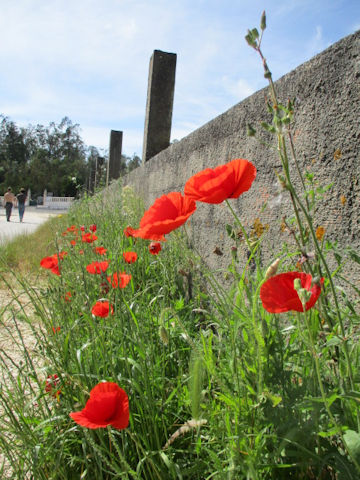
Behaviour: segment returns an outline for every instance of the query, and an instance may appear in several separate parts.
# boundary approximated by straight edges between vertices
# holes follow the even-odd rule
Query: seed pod
[[[276,274],[280,261],[280,259],[276,259],[268,268],[265,274],[265,281]]]

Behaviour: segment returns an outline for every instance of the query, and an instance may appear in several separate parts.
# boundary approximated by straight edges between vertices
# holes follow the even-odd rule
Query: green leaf
[[[352,260],[359,264],[360,264],[360,256],[353,250],[349,250],[349,255]]]
[[[229,237],[234,240],[236,239],[236,234],[232,226],[228,224],[226,224],[225,229],[226,227],[226,231]]]
[[[358,461],[360,460],[360,435],[359,433],[349,429],[345,432],[344,437],[347,447],[351,455]]]

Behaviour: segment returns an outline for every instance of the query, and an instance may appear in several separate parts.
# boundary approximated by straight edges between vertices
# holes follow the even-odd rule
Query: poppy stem
[[[337,429],[340,436],[343,444],[347,453],[354,463],[354,464],[359,473],[360,471],[360,465],[357,460],[351,453],[350,449],[349,449],[344,437],[341,426],[339,426],[336,420],[331,411],[326,395],[324,387],[321,376],[318,354],[317,353],[312,333],[307,311],[305,310],[306,306],[306,302],[302,301],[303,305],[304,312],[303,312],[310,342],[311,353],[313,357],[315,365],[315,369],[318,383],[320,390],[321,396],[325,407],[330,419],[333,424]],[[298,312],[298,320],[300,316]]]
[[[248,248],[251,253],[253,253],[252,251],[253,249],[250,241],[245,229],[237,215],[233,208],[232,208],[230,203],[227,198],[226,200],[225,198],[225,203],[226,203],[236,222],[239,226],[241,230],[247,244]]]

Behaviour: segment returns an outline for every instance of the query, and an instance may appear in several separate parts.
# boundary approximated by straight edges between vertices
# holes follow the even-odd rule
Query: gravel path
[[[13,208],[11,217],[9,222],[6,221],[5,211],[4,207],[0,207],[0,244],[12,239],[18,235],[25,233],[32,233],[43,223],[49,218],[65,213],[64,211],[58,210],[43,209],[35,207],[26,207],[24,217],[22,223],[20,223],[18,213],[16,208]]]

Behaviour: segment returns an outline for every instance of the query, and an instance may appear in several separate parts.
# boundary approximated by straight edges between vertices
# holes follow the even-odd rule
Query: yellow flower
[[[340,196],[340,201],[342,205],[345,205],[346,203],[346,197],[343,195]]]
[[[334,156],[334,160],[336,161],[340,159],[342,155],[342,153],[340,149],[336,149],[333,155]]]
[[[316,236],[317,240],[321,241],[322,240],[325,233],[325,228],[321,226],[319,226],[316,230]]]

